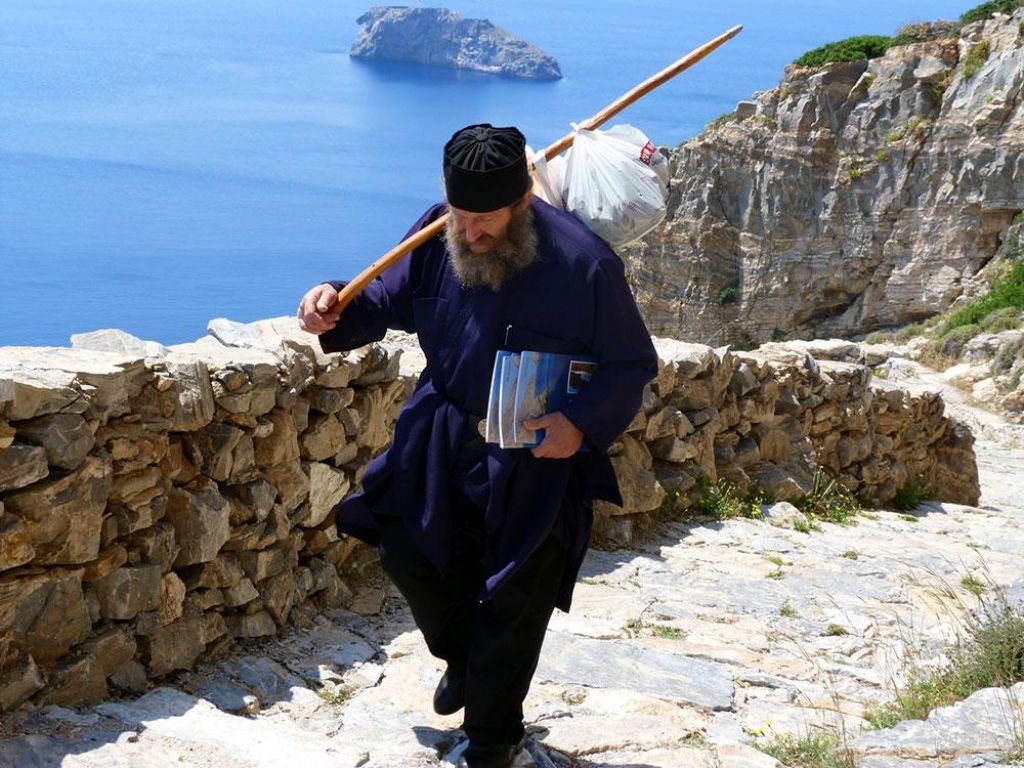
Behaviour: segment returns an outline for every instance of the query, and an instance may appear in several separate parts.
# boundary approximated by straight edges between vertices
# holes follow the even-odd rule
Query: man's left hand
[[[559,459],[571,457],[580,449],[584,436],[580,430],[560,412],[553,412],[534,419],[524,420],[523,425],[526,429],[533,430],[543,429],[545,434],[541,443],[531,451],[536,458],[546,458]]]

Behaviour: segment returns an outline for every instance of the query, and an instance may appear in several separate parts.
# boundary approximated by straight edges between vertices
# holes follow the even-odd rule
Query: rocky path
[[[785,515],[776,515],[779,527],[764,521],[736,520],[704,525],[666,525],[633,550],[589,553],[571,614],[554,617],[527,706],[530,739],[516,766],[667,768],[773,766],[777,762],[756,748],[782,733],[837,732],[866,768],[998,764],[1024,735],[1024,684],[1009,693],[988,689],[929,718],[883,731],[865,730],[863,706],[884,699],[907,670],[908,656],[928,660],[952,638],[959,618],[978,601],[965,582],[991,596],[999,587],[1015,602],[1024,597],[1024,450],[1014,446],[1012,429],[952,397],[949,408],[979,428],[978,452],[983,491],[980,509],[928,502],[910,516],[884,511],[862,515],[854,526],[826,525],[802,534]],[[429,701],[441,668],[426,652],[400,598],[379,577],[366,584],[349,610],[334,611],[274,642],[254,645],[134,700],[112,701],[81,712],[52,707],[8,715],[1,724],[0,765],[4,768],[245,768],[298,765],[308,768],[422,768],[452,764],[460,748],[459,718],[433,716]],[[890,375],[911,386],[933,386],[926,374],[902,362]]]

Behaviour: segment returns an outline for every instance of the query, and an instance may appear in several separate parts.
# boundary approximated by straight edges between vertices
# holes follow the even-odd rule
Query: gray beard
[[[538,241],[532,209],[526,208],[523,213],[514,214],[502,239],[496,242],[492,250],[484,254],[472,253],[462,231],[456,228],[452,219],[446,223],[445,240],[451,263],[459,283],[465,288],[487,287],[496,293],[509,278],[534,263],[538,256]]]

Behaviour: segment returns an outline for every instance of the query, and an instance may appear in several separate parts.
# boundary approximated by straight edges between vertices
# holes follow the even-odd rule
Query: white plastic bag
[[[574,141],[568,153],[562,195],[568,209],[614,248],[637,240],[658,225],[665,218],[669,186],[668,161],[654,146],[643,132],[630,125],[620,125],[605,131],[576,129]]]
[[[565,166],[565,158],[561,155],[557,155],[548,162],[545,158],[543,152],[535,152],[527,145],[527,155],[532,158],[534,180],[534,194],[552,206],[561,210],[565,210],[565,201],[563,197]]]

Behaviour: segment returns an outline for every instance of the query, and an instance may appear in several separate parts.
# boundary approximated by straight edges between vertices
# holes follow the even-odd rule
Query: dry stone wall
[[[324,355],[290,318],[245,325],[214,320],[207,339],[169,348],[111,331],[75,337],[73,348],[0,348],[0,712],[30,701],[73,705],[103,698],[113,689],[133,692],[224,649],[236,639],[274,635],[291,623],[307,623],[318,609],[345,601],[350,580],[374,557],[372,551],[334,533],[331,509],[359,482],[369,459],[389,442],[400,406],[411,392],[422,361],[411,341],[370,346],[347,354]],[[971,434],[943,416],[941,399],[878,387],[864,366],[818,361],[800,350],[737,354],[660,339],[661,369],[633,423],[612,450],[626,506],[598,508],[599,529],[610,538],[627,541],[635,527],[673,491],[681,504],[692,503],[701,477],[757,486],[781,500],[802,492],[820,464],[839,476],[851,489],[884,503],[911,476],[924,478],[950,501],[977,502],[978,489]]]

